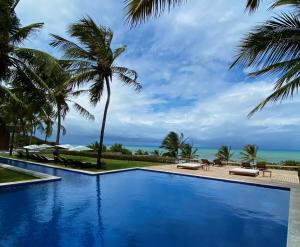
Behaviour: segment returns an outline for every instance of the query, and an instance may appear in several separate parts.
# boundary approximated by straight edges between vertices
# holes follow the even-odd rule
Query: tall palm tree
[[[157,17],[167,10],[170,11],[171,8],[175,7],[184,3],[188,1],[186,0],[125,0],[125,7],[127,10],[126,18],[129,23],[133,26],[138,24],[147,20],[152,16]],[[259,5],[261,1],[262,0],[246,0],[247,4],[246,7],[250,12],[255,10]]]
[[[231,151],[231,147],[229,146],[224,145],[222,146],[221,146],[215,156],[222,161],[226,161],[227,163],[227,165],[233,155],[233,153]]]
[[[257,111],[262,109],[269,103],[283,100],[293,96],[299,88],[300,84],[300,46],[299,42],[300,34],[300,21],[299,17],[300,9],[300,2],[295,0],[277,0],[271,7],[276,7],[285,4],[293,6],[294,10],[294,13],[283,13],[262,24],[257,26],[241,41],[236,59],[231,67],[239,65],[246,68],[250,68],[252,71],[248,76],[255,77],[265,75],[277,78],[274,85],[273,92],[267,98],[262,101],[249,113],[249,117]]]
[[[54,39],[51,43],[52,46],[61,48],[64,52],[65,58],[70,60],[71,64],[71,68],[75,75],[71,80],[74,85],[81,86],[89,82],[90,101],[94,106],[99,102],[106,87],[107,95],[100,134],[100,146],[98,151],[97,166],[99,169],[101,166],[101,161],[105,128],[107,115],[111,94],[111,84],[113,76],[117,76],[125,85],[132,86],[139,91],[141,87],[137,80],[138,76],[136,72],[128,68],[115,65],[116,59],[125,51],[126,45],[113,50],[111,44],[113,37],[113,33],[110,29],[100,25],[98,25],[89,17],[87,17],[82,19],[77,23],[70,26],[67,33],[73,38],[79,42],[78,44],[56,35],[51,35]]]
[[[256,161],[257,157],[258,149],[259,149],[257,145],[253,144],[251,144],[244,146],[244,147],[242,152],[240,152],[241,158],[243,161],[254,162]]]
[[[185,141],[183,133],[178,134],[175,132],[172,131],[167,134],[167,135],[163,140],[161,144],[160,148],[163,148],[167,150],[167,154],[166,152],[165,155],[176,158],[178,158],[180,148],[185,144]]]

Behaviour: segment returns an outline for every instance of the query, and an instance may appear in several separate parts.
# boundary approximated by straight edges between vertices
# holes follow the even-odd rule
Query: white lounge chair
[[[200,168],[202,168],[203,164],[197,163],[180,163],[182,164],[177,164],[177,168],[182,168],[187,169],[196,170]]]
[[[234,168],[229,171],[230,176],[231,174],[238,175],[256,176],[260,175],[259,174],[259,170],[253,169],[238,168]]]

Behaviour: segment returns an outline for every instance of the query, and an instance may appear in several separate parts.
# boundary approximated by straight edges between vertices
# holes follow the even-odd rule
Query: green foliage
[[[135,151],[135,155],[149,155],[148,151],[144,151],[144,150],[139,149]]]
[[[98,150],[100,147],[100,145],[98,141],[96,141],[92,143],[87,146],[92,149],[94,150],[92,151],[98,151]],[[103,151],[106,152],[107,150],[107,148],[104,144],[103,149]]]
[[[240,152],[241,158],[243,161],[252,162],[256,161],[257,157],[257,153],[259,148],[254,144],[250,144],[245,146],[244,147],[242,152]]]
[[[151,155],[158,156],[162,156],[162,152],[159,150],[153,150],[151,153]]]
[[[281,165],[286,166],[296,166],[300,165],[300,162],[299,161],[291,160],[284,160],[286,161],[282,161],[281,164]]]
[[[198,149],[197,148],[193,148],[193,145],[187,143],[183,143],[185,144],[182,144],[180,149],[181,151],[181,157],[183,158],[190,159],[194,159],[198,157],[198,154],[197,153]]]
[[[146,156],[138,155],[134,155],[130,154],[120,155],[108,152],[104,152],[106,153],[103,153],[103,158],[106,159],[118,160],[135,161],[140,161],[157,163],[161,163],[174,164],[176,160],[175,158],[162,156],[144,155]],[[75,156],[88,157],[97,158],[97,153],[95,152],[75,152],[62,150],[60,153],[63,154],[71,155]]]
[[[110,152],[122,153],[123,154],[131,155],[133,153],[128,149],[127,149],[121,144],[113,144],[109,149]]]
[[[68,61],[69,68],[73,71],[74,75],[70,81],[75,86],[80,86],[87,85],[90,97],[90,102],[94,105],[99,103],[105,90],[106,90],[107,94],[104,110],[100,135],[100,146],[98,154],[97,165],[100,169],[105,130],[106,118],[109,106],[111,94],[111,83],[114,76],[118,77],[119,81],[128,86],[132,86],[135,90],[139,91],[142,87],[138,80],[138,76],[135,70],[124,67],[116,66],[116,61],[126,49],[126,45],[112,50],[113,33],[111,29],[95,23],[90,17],[86,17],[69,26],[68,33],[74,42],[66,39],[57,35],[52,35],[53,39],[51,46],[60,48],[64,52],[64,56]]]
[[[181,5],[187,1],[185,0],[151,0],[153,1],[147,0],[125,0],[125,7],[127,10],[126,19],[132,27],[147,20],[152,16],[156,17],[160,16],[163,12],[168,11],[172,8],[176,6]],[[246,9],[250,12],[256,10],[262,0],[246,0],[247,6],[246,4]]]
[[[179,154],[179,151],[183,144],[185,143],[184,136],[181,132],[181,134],[177,134],[177,133],[172,131],[167,134],[167,135],[163,140],[161,145],[160,148],[163,148],[168,151],[167,152],[163,154],[166,156],[177,158]]]
[[[231,147],[229,146],[224,145],[222,146],[221,146],[215,156],[217,157],[215,158],[222,160],[220,161],[224,161],[228,163],[233,155],[233,153],[231,151]]]
[[[249,116],[262,109],[269,103],[279,102],[293,96],[298,91],[300,78],[299,73],[300,60],[299,55],[300,50],[299,39],[300,35],[298,31],[300,28],[300,24],[299,15],[300,5],[299,1],[293,0],[276,0],[272,6],[273,8],[284,5],[292,6],[293,12],[282,13],[263,23],[255,27],[241,42],[239,46],[239,52],[232,66],[239,65],[252,71],[249,73],[249,77],[268,76],[272,78],[276,78],[274,85],[273,93],[257,105],[249,114]]]

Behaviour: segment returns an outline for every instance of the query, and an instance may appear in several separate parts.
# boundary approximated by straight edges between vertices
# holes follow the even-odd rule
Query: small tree
[[[241,158],[243,161],[254,162],[255,162],[257,158],[258,146],[254,144],[249,144],[245,146],[244,147],[242,152],[240,152]]]
[[[166,152],[164,155],[177,158],[178,157],[180,148],[181,148],[185,141],[184,139],[184,135],[182,133],[180,134],[176,134],[178,133],[171,131],[173,132],[169,132],[169,133],[164,139],[161,144],[160,148],[163,148],[167,150],[167,154]]]
[[[197,153],[198,149],[197,148],[193,148],[193,145],[189,144],[190,143],[186,143],[182,145],[180,149],[181,149],[181,154],[182,158],[193,159],[197,158],[199,155]]]
[[[224,145],[222,146],[221,146],[215,156],[222,161],[225,161],[227,164],[228,166],[228,163],[233,155],[233,153],[231,151],[231,147],[229,146]]]

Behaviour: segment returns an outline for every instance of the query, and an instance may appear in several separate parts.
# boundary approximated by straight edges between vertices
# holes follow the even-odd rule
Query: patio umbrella
[[[22,147],[25,149],[32,150],[40,149],[39,148],[39,146],[37,145],[30,145]]]
[[[76,151],[80,152],[81,151],[90,151],[94,150],[85,146],[75,146],[77,147],[70,148],[69,151]]]
[[[53,146],[46,144],[42,144],[37,146],[41,149],[53,148]]]
[[[64,149],[70,149],[75,147],[69,144],[63,144],[61,145],[56,145],[56,147]]]

